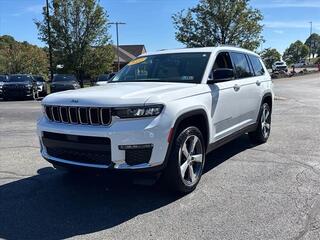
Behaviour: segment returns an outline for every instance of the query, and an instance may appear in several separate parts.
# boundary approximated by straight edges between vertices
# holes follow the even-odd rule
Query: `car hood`
[[[204,84],[173,83],[152,83],[142,82],[138,83],[136,82],[132,83],[125,82],[121,83],[109,83],[103,86],[99,86],[70,91],[66,91],[52,94],[48,96],[43,100],[43,104],[50,105],[59,105],[96,106],[111,106],[132,105],[136,105],[150,103],[164,103],[175,99],[182,98],[206,92],[208,91],[208,86]]]

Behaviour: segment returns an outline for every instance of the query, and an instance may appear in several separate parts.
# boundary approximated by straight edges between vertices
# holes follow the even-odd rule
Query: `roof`
[[[241,48],[232,46],[220,46],[216,47],[209,47],[191,48],[184,48],[168,50],[161,50],[159,51],[142,54],[142,56],[153,55],[163,54],[182,53],[187,53],[206,52],[210,52],[210,53],[222,50],[229,51],[243,52],[246,53],[258,56],[257,54],[253,52],[246,49]]]
[[[145,46],[143,45],[120,45],[119,47],[121,48],[127,52],[128,52],[136,57],[146,52]]]
[[[119,59],[121,63],[127,63],[134,59],[138,56],[146,52],[145,50],[145,46],[143,45],[119,45]],[[116,45],[112,45],[114,49],[115,53],[115,62],[118,60],[117,55],[117,47]]]

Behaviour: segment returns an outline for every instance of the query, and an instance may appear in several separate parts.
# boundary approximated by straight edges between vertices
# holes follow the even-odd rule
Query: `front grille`
[[[46,115],[48,119],[52,121],[66,123],[75,124],[98,125],[109,125],[111,122],[111,108],[84,107],[80,107],[58,106],[44,106]]]
[[[100,137],[82,136],[65,134],[61,134],[49,132],[43,132],[42,142],[46,148],[48,154],[53,157],[61,159],[75,162],[91,164],[110,165],[111,161],[111,142],[109,138]]]

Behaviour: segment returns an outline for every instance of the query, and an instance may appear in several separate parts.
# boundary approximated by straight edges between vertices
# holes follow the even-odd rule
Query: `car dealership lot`
[[[91,177],[86,176],[74,177],[55,170],[40,157],[35,128],[37,118],[40,113],[40,102],[32,101],[18,101],[0,102],[0,238],[9,239],[60,239],[70,237],[76,237],[84,239],[310,239],[320,239],[320,125],[320,73],[297,78],[275,80],[275,89],[277,96],[274,109],[272,133],[268,143],[260,146],[252,146],[246,135],[211,153],[207,158],[205,173],[196,191],[184,197],[173,196],[158,186],[154,187],[126,184],[117,179],[99,176]]]

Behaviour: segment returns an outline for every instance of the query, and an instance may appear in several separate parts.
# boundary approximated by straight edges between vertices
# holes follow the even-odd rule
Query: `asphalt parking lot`
[[[275,80],[275,89],[277,98],[275,102],[271,137],[267,144],[255,146],[244,136],[211,153],[207,158],[205,173],[196,191],[184,197],[174,196],[157,186],[134,185],[114,179],[97,176],[84,176],[74,177],[54,169],[40,157],[39,146],[35,130],[36,120],[40,112],[40,101],[20,101],[0,102],[0,238],[9,239],[60,239],[74,237],[81,239],[244,239],[320,239],[320,83],[320,73],[298,78]]]

